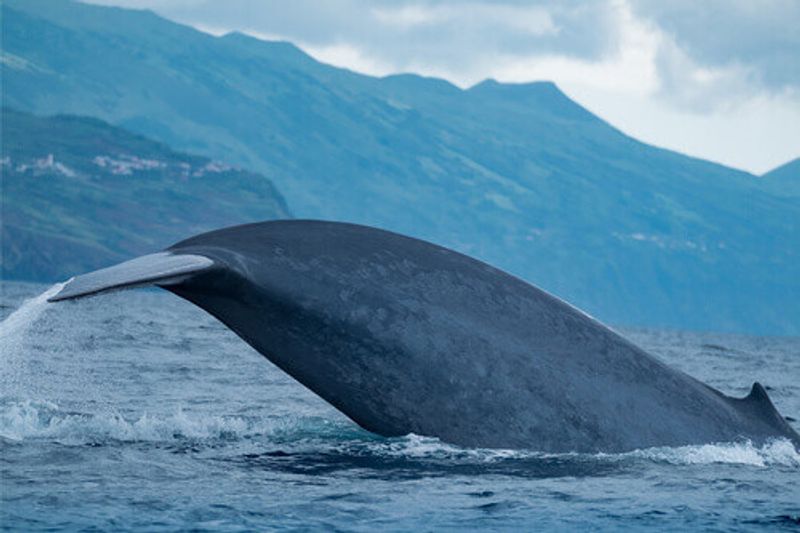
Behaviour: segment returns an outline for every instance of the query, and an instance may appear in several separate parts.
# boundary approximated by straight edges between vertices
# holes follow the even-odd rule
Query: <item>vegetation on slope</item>
[[[177,153],[166,146],[92,118],[65,116],[43,118],[4,108],[2,112],[2,277],[23,279],[60,279],[144,253],[156,251],[185,237],[227,225],[288,216],[286,205],[270,181],[263,176],[231,167],[202,157]]]

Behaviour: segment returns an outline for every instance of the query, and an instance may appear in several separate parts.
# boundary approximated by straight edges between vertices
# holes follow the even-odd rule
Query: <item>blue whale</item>
[[[269,360],[366,429],[386,437],[417,433],[468,447],[521,448],[552,452],[619,452],[641,448],[749,440],[758,444],[772,438],[787,438],[800,448],[800,438],[774,407],[763,387],[756,382],[746,398],[733,398],[665,364],[588,315],[544,291],[478,260],[430,243],[370,227],[342,223],[294,220],[266,222],[227,228],[192,237],[162,251],[71,279],[51,301],[68,300],[107,291],[151,284],[162,287],[208,311]]]

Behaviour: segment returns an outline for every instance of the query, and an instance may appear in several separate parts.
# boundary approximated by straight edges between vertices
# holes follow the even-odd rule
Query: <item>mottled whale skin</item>
[[[65,300],[114,289],[156,284],[190,301],[219,319],[260,353],[367,430],[387,437],[413,433],[468,447],[521,448],[552,452],[619,452],[648,447],[687,445],[748,439],[756,443],[783,436],[800,447],[800,437],[776,411],[763,388],[756,382],[747,398],[730,398],[680,371],[671,368],[584,313],[540,289],[480,261],[430,243],[370,227],[334,222],[296,220],[267,222],[227,228],[189,238],[161,252],[72,279],[52,301]]]

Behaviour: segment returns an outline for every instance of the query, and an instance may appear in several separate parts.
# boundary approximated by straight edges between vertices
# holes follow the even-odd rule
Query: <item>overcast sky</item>
[[[575,100],[629,134],[642,140],[760,174],[800,155],[800,0],[649,0],[545,1],[349,0],[93,0],[97,3],[150,9],[165,17],[216,34],[237,30],[260,38],[291,41],[319,60],[372,75],[411,72],[443,77],[464,88],[488,77],[510,82],[553,80]]]

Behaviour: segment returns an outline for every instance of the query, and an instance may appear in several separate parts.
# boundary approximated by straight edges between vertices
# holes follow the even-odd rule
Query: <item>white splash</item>
[[[39,317],[49,304],[47,300],[59,292],[67,282],[55,284],[39,295],[24,301],[21,306],[14,311],[0,323],[0,342],[3,348],[2,353],[9,354],[8,348],[13,347],[13,343],[18,342],[22,339],[29,328]]]
[[[28,357],[31,353],[26,353],[26,340],[31,327],[49,306],[48,298],[58,293],[67,282],[55,284],[39,295],[26,300],[15,310],[0,323],[0,396],[14,395],[20,392],[20,385],[29,362]]]
[[[529,450],[464,448],[444,443],[435,438],[410,434],[404,437],[375,442],[373,448],[382,455],[397,456],[419,459],[443,459],[491,462],[510,460],[547,460],[621,462],[633,460],[680,465],[699,465],[722,464],[762,467],[769,467],[775,465],[800,468],[800,453],[788,439],[782,438],[770,440],[761,446],[755,446],[751,441],[674,447],[663,447],[635,450],[630,452],[614,454],[548,453]]]
[[[777,465],[800,467],[800,454],[788,439],[781,438],[768,441],[763,446],[756,446],[752,442],[726,443],[686,446],[671,448],[654,448],[634,451],[624,455],[631,457],[648,459],[657,462],[663,462],[679,465],[734,464],[762,467]]]
[[[548,454],[526,450],[475,448],[465,448],[445,443],[437,438],[418,435],[412,433],[403,437],[384,440],[377,440],[373,443],[373,449],[381,455],[418,459],[443,460],[461,460],[471,462],[490,462],[512,459],[524,459],[532,457],[544,457]]]
[[[64,444],[81,444],[111,440],[131,442],[160,442],[184,439],[237,439],[259,431],[254,422],[241,417],[190,415],[179,409],[171,415],[154,416],[143,414],[134,419],[126,418],[117,412],[95,413],[66,412],[53,402],[28,400],[4,405],[0,410],[0,438],[16,441],[31,439],[48,439]]]
[[[788,439],[776,439],[759,446],[746,442],[643,449],[617,454],[546,453],[528,450],[462,448],[442,442],[438,439],[411,434],[404,437],[385,439],[368,435],[360,430],[348,431],[349,426],[335,425],[318,418],[261,418],[187,413],[179,409],[170,414],[124,416],[115,410],[91,413],[63,410],[54,402],[25,400],[0,404],[0,438],[19,442],[31,439],[43,439],[71,445],[111,441],[134,442],[173,442],[185,439],[243,441],[258,438],[259,442],[289,443],[296,449],[318,450],[320,446],[349,454],[369,454],[383,457],[453,461],[460,463],[491,463],[507,461],[541,461],[625,463],[633,460],[682,466],[698,466],[720,464],[761,468],[777,466],[800,469],[800,454]]]

